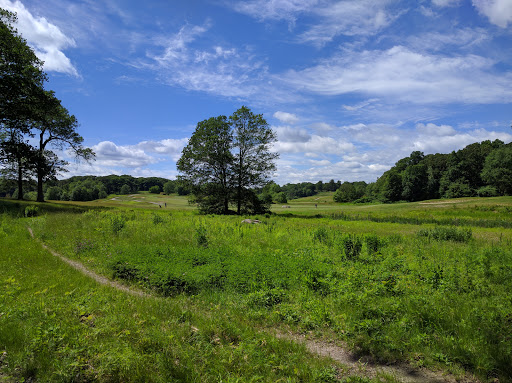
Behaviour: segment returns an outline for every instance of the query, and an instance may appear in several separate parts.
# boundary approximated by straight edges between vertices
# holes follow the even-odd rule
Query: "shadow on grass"
[[[37,206],[39,214],[52,213],[74,213],[79,214],[91,210],[100,210],[109,209],[108,207],[88,206],[83,206],[71,204],[64,204],[52,202],[40,202],[20,200],[15,200],[4,198],[0,198],[0,214],[6,214],[12,217],[17,218],[24,217],[27,206]]]

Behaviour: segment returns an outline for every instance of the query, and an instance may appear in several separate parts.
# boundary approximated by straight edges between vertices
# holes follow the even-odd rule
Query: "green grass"
[[[108,378],[107,346],[101,345],[109,339],[115,355],[126,352],[131,356],[121,362],[126,370],[158,371],[159,380],[166,376],[168,366],[158,358],[171,335],[185,367],[175,376],[191,376],[190,381],[248,380],[261,375],[263,380],[319,381],[329,376],[328,364],[311,358],[298,346],[279,342],[258,329],[290,329],[295,332],[306,332],[325,339],[336,338],[345,341],[357,352],[385,362],[406,361],[414,365],[446,370],[456,374],[475,373],[485,382],[498,378],[501,383],[512,380],[512,341],[510,337],[512,316],[512,229],[478,223],[512,220],[507,213],[512,206],[511,197],[372,206],[334,205],[331,209],[345,209],[346,219],[331,216],[334,210],[318,215],[315,205],[292,206],[288,212],[256,217],[264,222],[260,225],[242,225],[240,216],[199,216],[177,197],[153,196],[169,203],[167,208],[138,208],[130,199],[113,201],[120,207],[106,210],[90,209],[82,214],[64,204],[62,210],[32,218],[15,219],[4,214],[2,227],[13,255],[1,258],[7,268],[0,268],[0,280],[15,297],[0,307],[0,312],[15,311],[21,306],[33,307],[28,315],[18,317],[19,321],[35,317],[27,326],[36,328],[41,319],[37,310],[39,291],[54,295],[44,303],[53,307],[51,313],[69,313],[76,300],[88,297],[87,291],[96,291],[93,305],[69,323],[59,318],[64,333],[80,327],[90,314],[96,320],[94,330],[104,323],[109,323],[100,336],[82,335],[92,342],[84,357],[100,381],[136,381],[136,377]],[[66,274],[64,265],[44,253],[22,228],[29,223],[37,237],[61,253],[105,275],[146,289],[160,298],[120,298],[122,294],[93,284],[83,276]],[[151,331],[157,332],[172,323],[177,329],[156,338],[155,352],[140,348],[135,317],[151,323]],[[29,332],[28,339],[18,340],[19,355],[9,366],[18,366],[20,371],[30,371],[22,362],[35,346],[24,346],[40,335]],[[0,330],[0,347],[15,355],[17,348],[4,340],[9,332]],[[436,225],[432,222],[448,219],[466,219],[466,226]],[[125,321],[130,342],[117,345],[124,328],[113,325]],[[236,357],[246,360],[238,370],[226,361]],[[236,354],[232,339],[244,345],[245,354]],[[77,280],[84,284],[71,298],[65,293],[73,290]],[[61,355],[53,348],[44,358],[51,361]],[[194,354],[207,359],[206,367],[198,366]],[[424,225],[395,217],[432,221]],[[22,280],[39,285],[25,291]],[[33,258],[17,261],[18,254],[31,254]],[[191,344],[181,330],[200,341]],[[368,220],[368,214],[380,218],[379,222]],[[53,375],[41,381],[60,381]],[[80,204],[84,209],[101,203]],[[112,306],[112,311],[101,310],[102,305]],[[273,344],[272,351],[262,352],[269,344]],[[225,327],[230,335],[222,342]]]

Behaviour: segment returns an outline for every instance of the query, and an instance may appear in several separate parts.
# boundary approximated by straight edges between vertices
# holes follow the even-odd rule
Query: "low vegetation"
[[[344,206],[348,220],[334,217],[336,206],[320,208],[298,202],[289,209],[275,208],[277,214],[256,217],[262,224],[242,224],[237,216],[201,216],[191,211],[165,208],[141,209],[93,209],[80,213],[70,210],[45,214],[42,206],[36,217],[14,219],[4,213],[1,234],[10,239],[7,249],[18,249],[2,257],[1,280],[5,291],[0,310],[0,349],[7,351],[4,371],[56,382],[56,374],[84,376],[101,381],[136,381],[132,369],[143,375],[155,368],[160,379],[215,381],[248,380],[260,376],[262,381],[275,381],[283,377],[291,381],[331,381],[349,379],[342,367],[308,358],[305,350],[264,334],[275,329],[346,342],[356,352],[387,363],[400,361],[459,374],[475,374],[483,381],[511,381],[512,363],[510,328],[512,309],[512,229],[470,224],[498,219],[511,222],[506,210],[512,208],[512,199],[504,197],[493,199],[451,200],[442,205],[408,204],[375,206],[371,213],[381,221],[367,220],[366,206]],[[113,291],[95,286],[92,295],[85,293],[93,284],[84,277],[61,276],[65,267],[54,260],[18,260],[18,253],[41,257],[41,249],[24,230],[29,224],[38,238],[52,248],[102,274],[149,291],[155,298],[113,299]],[[417,224],[390,218],[427,217],[439,220],[465,217],[467,225]],[[23,320],[42,330],[12,333],[3,324],[18,325]],[[71,349],[75,350],[57,364],[59,371],[43,372],[52,361]],[[36,313],[43,296],[49,312]],[[158,330],[166,329],[162,335],[152,336]],[[40,355],[41,347],[51,350]],[[207,359],[198,365],[199,357]]]

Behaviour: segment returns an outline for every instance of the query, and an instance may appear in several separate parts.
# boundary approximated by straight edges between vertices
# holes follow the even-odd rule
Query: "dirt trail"
[[[146,297],[152,296],[142,291],[131,288],[124,285],[115,281],[113,281],[86,268],[82,263],[69,259],[63,256],[47,246],[42,241],[37,241],[41,243],[42,247],[50,252],[54,256],[60,259],[82,273],[98,282],[98,283],[109,286],[135,296]],[[35,239],[32,229],[28,228],[31,237]]]
[[[374,377],[380,374],[385,374],[394,376],[397,380],[403,383],[453,383],[457,382],[461,383],[478,382],[478,380],[469,378],[457,379],[453,376],[427,370],[414,368],[405,364],[389,365],[385,365],[374,363],[364,358],[357,358],[354,353],[349,351],[347,346],[324,341],[306,338],[304,335],[274,331],[272,334],[278,338],[285,339],[304,344],[311,353],[324,357],[330,358],[334,361],[340,363],[345,367],[343,376],[352,375]],[[40,244],[54,256],[60,259],[85,275],[100,283],[135,296],[144,297],[153,297],[155,296],[126,286],[117,282],[111,280],[88,269],[82,263],[66,258],[47,246],[43,242],[36,239]],[[32,229],[28,228],[31,237],[35,239]]]
[[[479,382],[475,379],[470,377],[459,378],[440,372],[435,372],[425,369],[418,369],[404,363],[399,364],[387,365],[375,363],[368,358],[362,357],[357,357],[353,352],[349,351],[348,347],[340,342],[336,343],[313,339],[309,339],[305,336],[292,333],[287,333],[275,332],[274,335],[278,338],[291,340],[299,343],[303,343],[310,352],[325,357],[327,357],[341,364],[347,368],[343,372],[343,376],[352,375],[363,376],[373,378],[381,374],[391,375],[397,380],[403,383],[453,383],[457,382],[462,383]]]

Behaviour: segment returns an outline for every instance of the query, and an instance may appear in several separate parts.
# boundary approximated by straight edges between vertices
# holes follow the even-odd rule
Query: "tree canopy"
[[[275,134],[261,115],[253,114],[249,108],[243,106],[228,118],[224,116],[213,117],[198,123],[196,128],[187,146],[183,149],[181,157],[177,163],[177,167],[180,173],[179,180],[188,185],[192,193],[192,201],[196,203],[202,212],[209,213],[228,214],[230,205],[236,206],[236,214],[261,212],[266,210],[264,201],[259,199],[253,189],[262,187],[269,182],[271,174],[275,169],[275,160],[279,154],[270,151],[272,145],[276,140]]]
[[[42,68],[42,63],[13,26],[16,20],[16,15],[0,8],[0,160],[6,174],[16,175],[18,182],[18,198],[23,199],[23,178],[30,178],[35,175],[38,183],[37,200],[44,201],[43,184],[46,180],[54,178],[57,173],[65,170],[66,162],[60,159],[50,148],[69,149],[79,158],[90,160],[95,156],[92,150],[83,146],[83,138],[77,133],[78,121],[62,105],[53,92],[43,89],[47,77]]]

